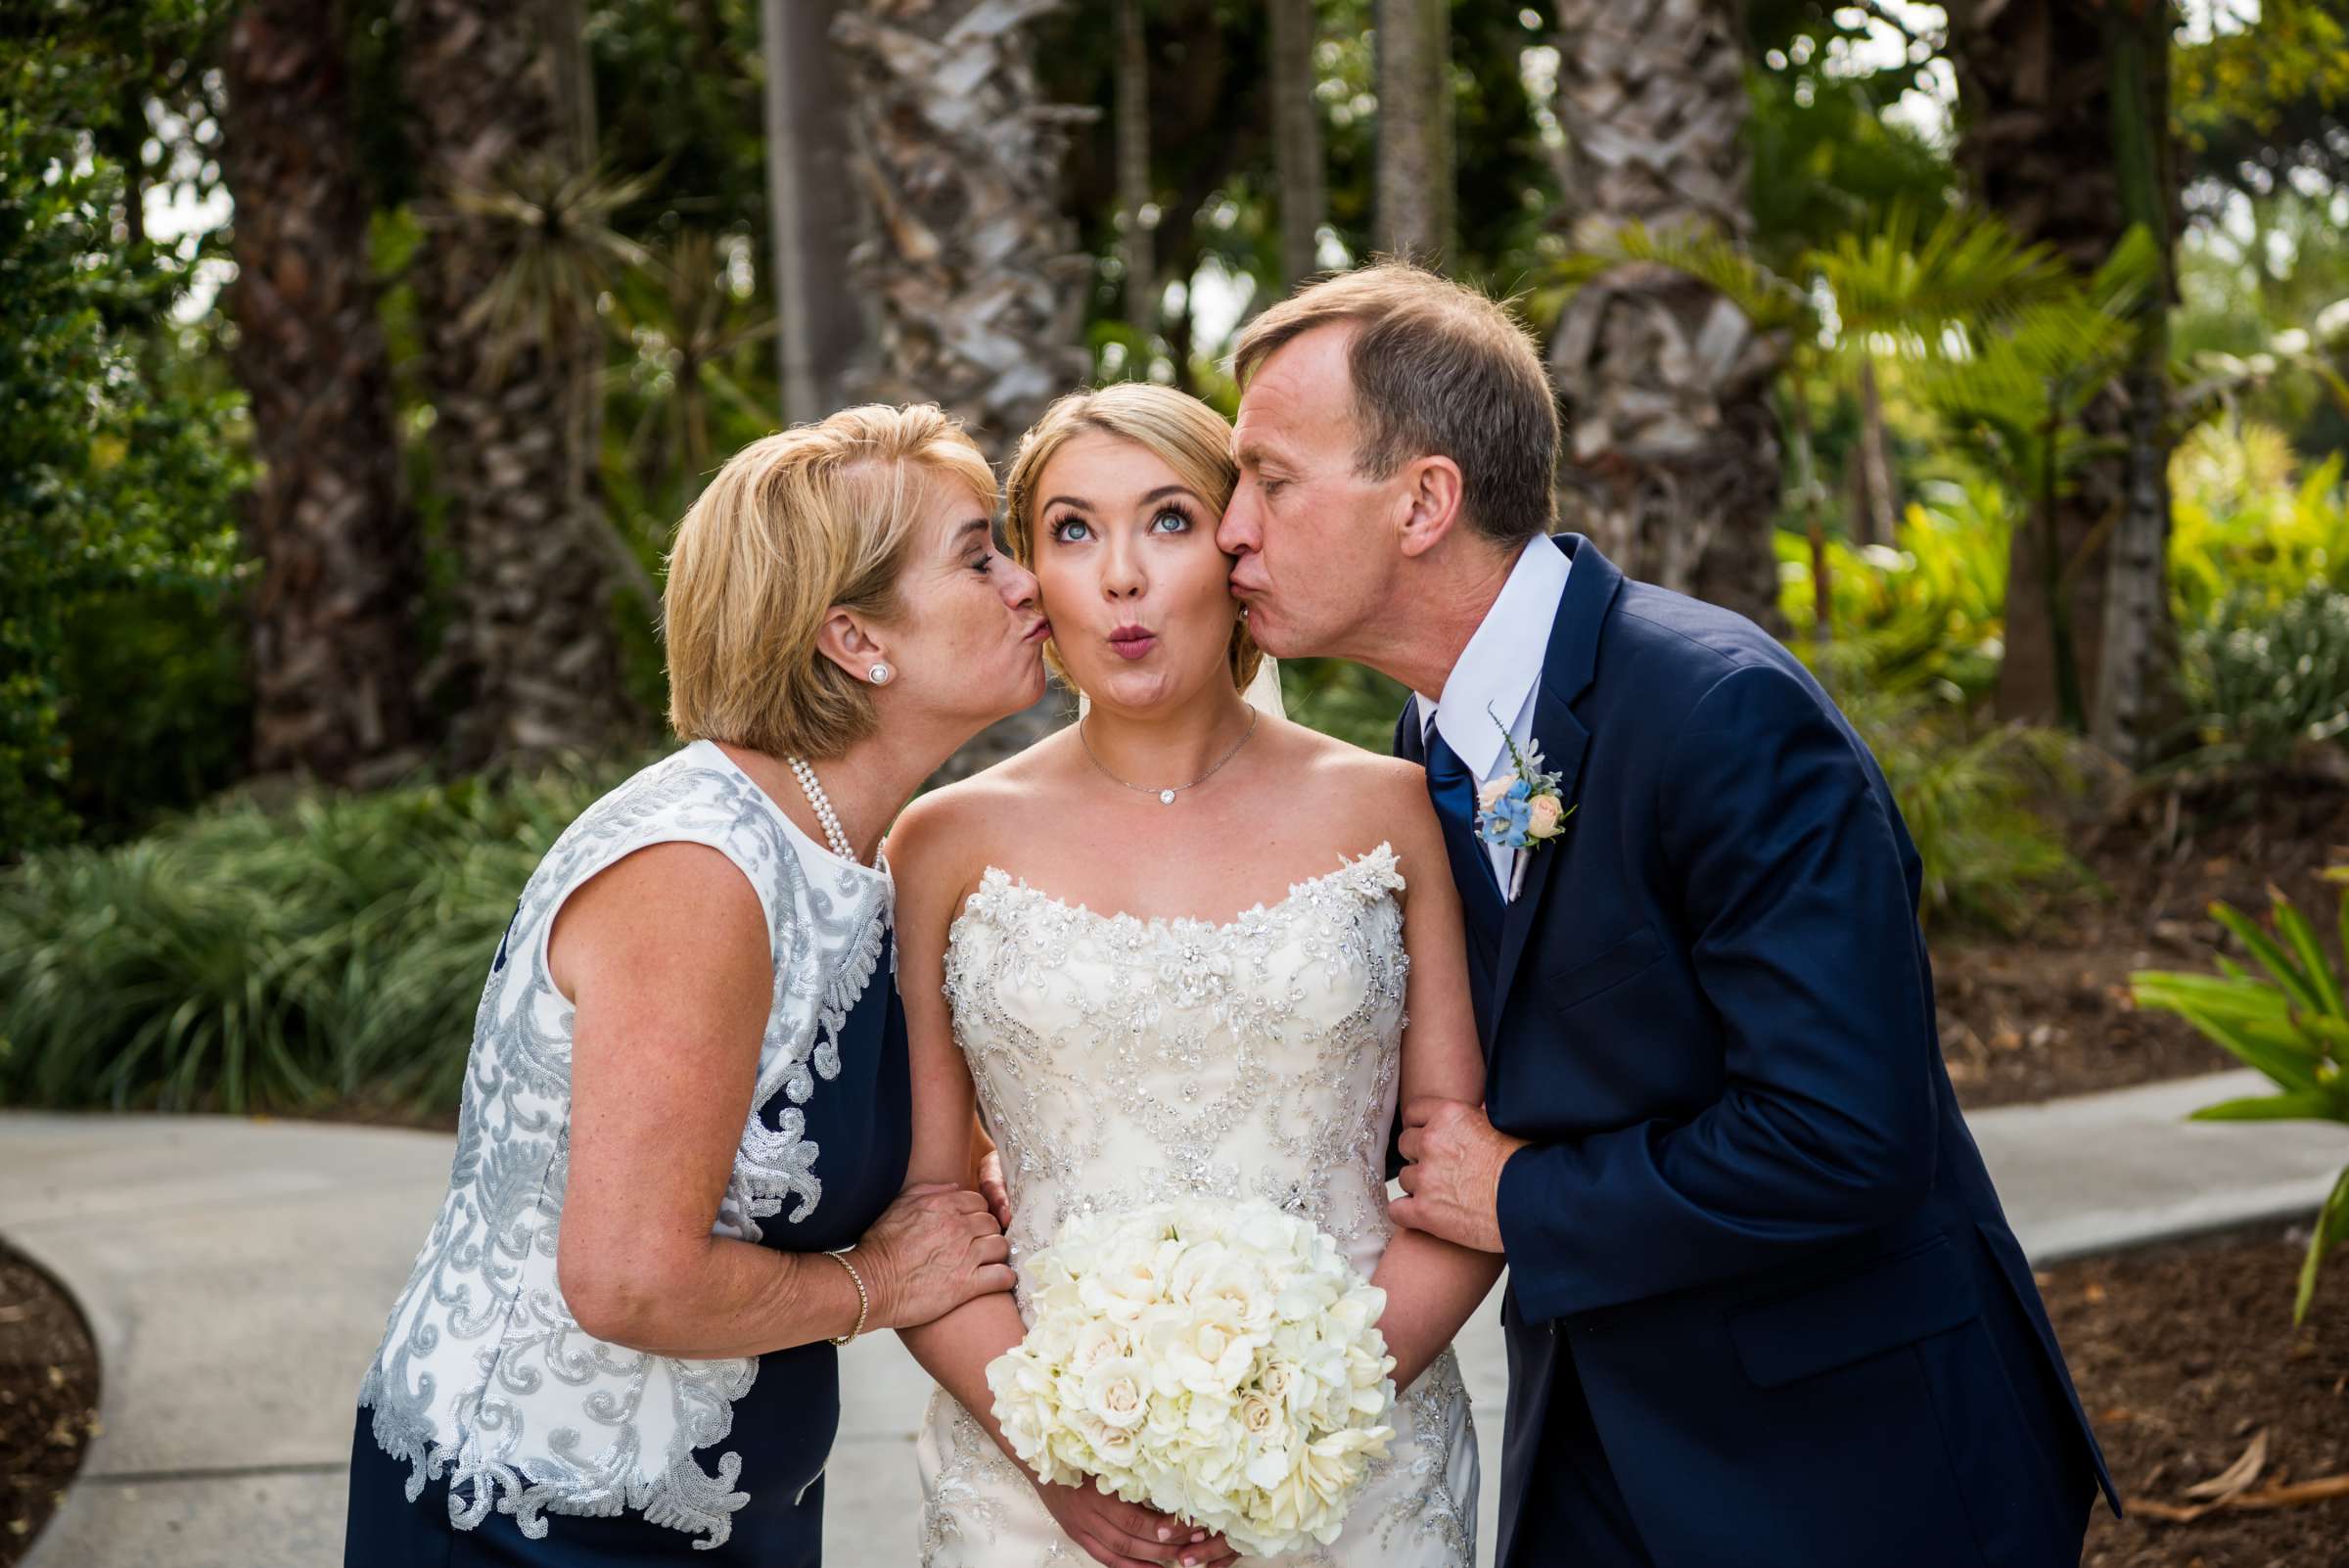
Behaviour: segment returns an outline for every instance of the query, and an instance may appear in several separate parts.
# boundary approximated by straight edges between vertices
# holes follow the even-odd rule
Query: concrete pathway
[[[26,1568],[333,1568],[339,1562],[353,1399],[362,1367],[443,1191],[451,1142],[445,1136],[342,1126],[221,1119],[0,1115],[0,1232],[56,1272],[82,1302],[104,1356],[103,1430],[65,1507],[38,1544]],[[2325,1126],[2183,1124],[2186,1111],[2218,1099],[2264,1091],[2265,1080],[2241,1073],[1975,1115],[1970,1122],[2025,1245],[2038,1262],[2313,1210],[2349,1155],[2349,1130]],[[873,1335],[844,1354],[842,1431],[827,1484],[831,1560],[847,1568],[912,1565],[920,1506],[911,1447],[929,1383],[890,1335]],[[1458,1351],[1476,1407],[1485,1465],[1481,1537],[1490,1554],[1506,1366],[1490,1304],[1463,1334]]]

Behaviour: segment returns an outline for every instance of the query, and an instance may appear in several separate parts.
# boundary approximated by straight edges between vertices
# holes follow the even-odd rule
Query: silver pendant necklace
[[[830,801],[808,762],[795,755],[785,758],[820,825],[833,852],[843,859],[862,865],[846,834]]]
[[[1234,745],[1204,772],[1186,784],[1161,788],[1138,785],[1123,779],[1111,772],[1091,747],[1082,719],[1078,725],[1080,739],[1088,757],[1103,776],[1128,790],[1138,793],[1155,795],[1162,805],[1171,807],[1175,804],[1179,793],[1193,788],[1210,778],[1232,759],[1254,734],[1262,715],[1262,710],[1253,710],[1248,728]]]

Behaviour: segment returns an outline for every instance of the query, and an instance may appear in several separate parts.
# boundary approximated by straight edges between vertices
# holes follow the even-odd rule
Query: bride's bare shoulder
[[[1419,765],[1289,721],[1281,726],[1297,761],[1318,781],[1338,790],[1351,792],[1371,791],[1383,802],[1396,792],[1424,793],[1423,772]]]
[[[1384,840],[1401,853],[1440,841],[1426,792],[1424,772],[1418,764],[1376,752],[1291,722],[1281,726],[1291,749],[1282,762],[1283,772],[1305,786],[1301,793],[1316,821],[1364,851]]]
[[[972,881],[998,851],[997,846],[1016,837],[1023,824],[1032,830],[1040,794],[1047,792],[1068,770],[1063,752],[1070,743],[1067,730],[1050,734],[1020,752],[959,781],[924,792],[906,807],[888,836],[890,855],[902,883],[907,872],[924,880]]]

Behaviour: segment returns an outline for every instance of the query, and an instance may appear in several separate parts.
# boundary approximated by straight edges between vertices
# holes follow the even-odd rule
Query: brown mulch
[[[2013,940],[1935,933],[1933,955],[1944,1055],[1962,1105],[1982,1108],[2225,1070],[2239,1064],[2174,1016],[2136,1011],[2129,994],[2129,973],[2145,968],[2207,971],[2225,934],[2206,911],[2218,899],[2265,918],[2271,885],[2281,886],[2323,934],[2333,930],[2340,890],[2320,880],[2325,867],[2349,862],[2349,793],[2320,784],[2283,784],[2255,790],[2204,792],[2198,799],[2150,794],[2083,838],[2076,851],[2103,888],[2043,917],[2035,930]]]
[[[0,1242],[0,1490],[5,1490],[0,1504],[0,1568],[19,1564],[61,1500],[98,1428],[99,1364],[95,1347],[76,1308],[49,1276]]]
[[[2131,1518],[2118,1522],[2099,1504],[2089,1533],[2083,1568],[2342,1568],[2349,1563],[2349,1259],[2333,1260],[2304,1328],[2293,1328],[2289,1312],[2308,1230],[2271,1226],[2211,1240],[2061,1265],[2040,1273],[2041,1288],[2079,1390],[2122,1493],[2133,1505]],[[2155,1518],[2154,1511],[2189,1512],[2213,1499],[2191,1490],[2233,1470],[2238,1497],[2187,1523]],[[2309,1502],[2292,1498],[2336,1493]]]

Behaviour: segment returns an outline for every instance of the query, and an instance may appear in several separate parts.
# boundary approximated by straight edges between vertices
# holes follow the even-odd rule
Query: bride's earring
[[[885,685],[892,677],[893,671],[889,664],[877,662],[871,666],[868,671],[868,677],[874,685]]]

